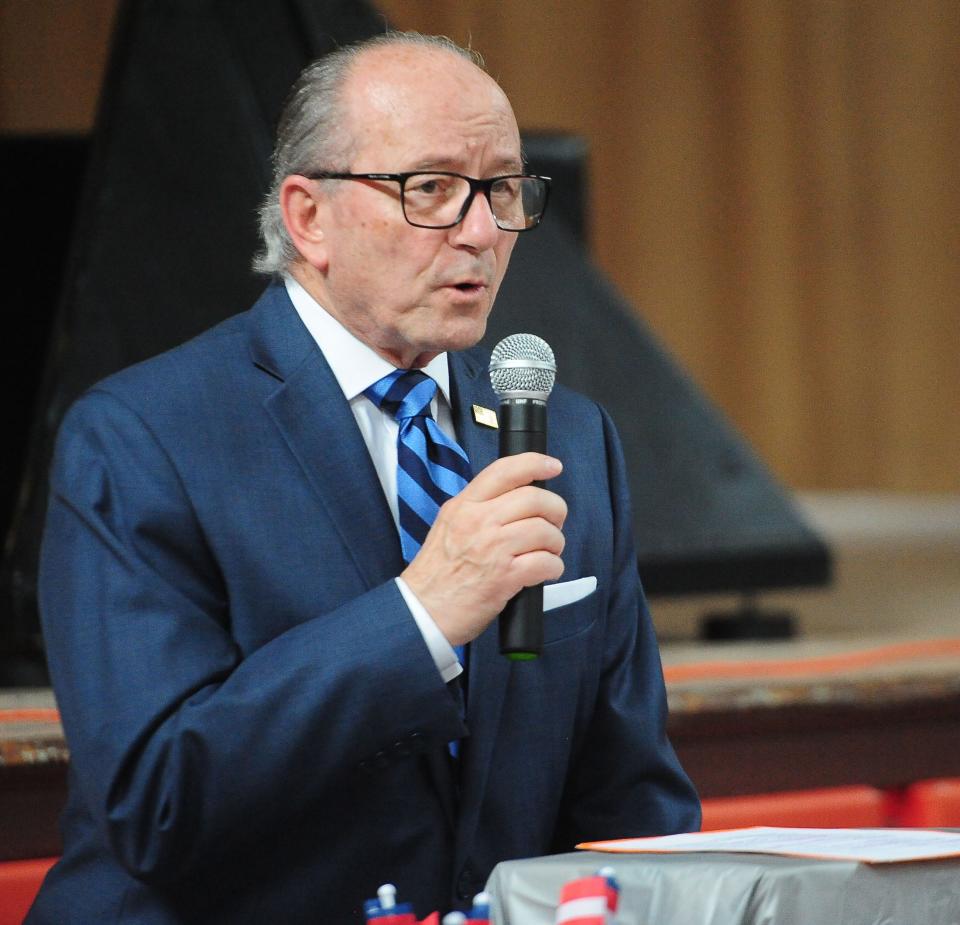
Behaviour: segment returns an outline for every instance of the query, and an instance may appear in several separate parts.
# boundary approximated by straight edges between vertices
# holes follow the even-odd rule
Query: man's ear
[[[328,260],[327,243],[324,233],[321,185],[298,174],[285,177],[280,189],[279,202],[286,228],[295,247],[309,264],[322,272],[326,269]]]

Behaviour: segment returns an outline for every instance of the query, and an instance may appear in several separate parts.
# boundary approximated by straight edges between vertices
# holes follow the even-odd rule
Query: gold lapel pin
[[[491,409],[476,404],[472,404],[472,410],[475,422],[480,425],[495,429],[498,429],[498,421],[496,413]]]

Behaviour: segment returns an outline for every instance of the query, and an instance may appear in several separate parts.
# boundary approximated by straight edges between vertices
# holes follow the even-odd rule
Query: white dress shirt
[[[367,388],[394,370],[394,366],[357,338],[329,313],[292,277],[284,276],[288,294],[298,314],[321,351],[347,399],[369,452],[394,520],[398,524],[397,477],[397,441],[399,426],[393,416],[381,410],[363,394]],[[463,671],[454,650],[433,619],[403,580],[397,576],[396,582],[444,681],[449,682]],[[438,383],[438,391],[431,404],[432,413],[439,426],[451,439],[455,439],[450,402],[448,356],[443,352],[422,369]]]

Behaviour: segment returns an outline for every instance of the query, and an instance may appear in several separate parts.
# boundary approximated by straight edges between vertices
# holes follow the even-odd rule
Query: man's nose
[[[457,244],[479,250],[488,249],[495,244],[501,232],[496,223],[489,201],[482,191],[478,190],[472,195],[472,200],[462,221],[452,229],[455,233],[454,239]]]

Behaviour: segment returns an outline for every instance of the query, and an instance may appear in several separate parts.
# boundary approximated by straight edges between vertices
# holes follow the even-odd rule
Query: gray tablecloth
[[[594,873],[602,866],[613,866],[622,888],[617,922],[623,925],[960,925],[960,860],[878,865],[742,854],[632,855],[581,852],[498,864],[486,885],[494,897],[493,908],[497,925],[552,925],[562,883]]]

